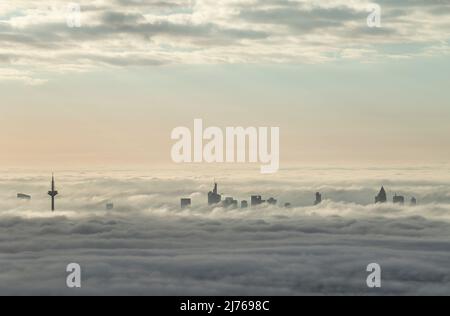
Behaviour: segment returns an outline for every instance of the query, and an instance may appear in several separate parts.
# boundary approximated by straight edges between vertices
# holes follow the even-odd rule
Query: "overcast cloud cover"
[[[211,189],[213,176],[218,174],[217,170],[187,171],[173,170],[146,172],[127,171],[103,172],[58,172],[57,188],[60,192],[57,202],[57,213],[49,213],[49,200],[45,193],[49,188],[49,178],[47,173],[12,170],[2,172],[0,183],[0,294],[59,294],[240,295],[361,294],[450,294],[450,186],[448,166],[409,168],[292,168],[268,178],[251,171],[220,170],[220,192],[243,199],[257,193],[278,197],[280,203],[291,202],[294,207],[290,209],[272,207],[244,210],[209,209],[206,205],[206,192]],[[373,198],[383,183],[387,187],[390,200],[395,192],[419,199],[419,206],[372,205]],[[83,288],[78,291],[65,289],[66,265],[73,262],[79,263],[83,270]],[[367,264],[377,262],[383,269],[383,287],[379,290],[370,290],[365,286]],[[193,209],[181,211],[178,204],[180,197],[193,197]],[[326,200],[321,206],[313,207],[314,191],[322,191]],[[19,192],[33,194],[32,201],[17,201],[15,195]],[[115,211],[105,211],[106,200],[116,204]]]
[[[445,56],[449,54],[450,16],[450,3],[446,0],[319,0],[229,0],[225,1],[209,0],[85,0],[71,1],[82,5],[82,28],[68,28],[66,22],[68,0],[0,1],[0,80],[17,81],[32,85],[45,83],[49,74],[82,72],[114,67],[153,66],[179,64],[280,63],[323,63],[339,60],[354,60],[366,62],[382,61],[428,56]],[[372,1],[382,6],[382,28],[369,28],[366,23],[369,5]]]

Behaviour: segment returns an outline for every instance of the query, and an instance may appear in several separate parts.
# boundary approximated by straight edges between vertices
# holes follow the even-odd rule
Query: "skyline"
[[[248,200],[236,200],[232,197],[227,196],[227,194],[219,193],[218,184],[215,180],[213,190],[208,192],[207,205],[213,208],[219,207],[226,209],[233,208],[238,209],[236,208],[244,209],[248,208]],[[273,196],[266,200],[263,200],[261,195],[255,195],[256,192],[253,192],[250,198],[252,208],[257,206],[264,205],[278,206],[281,209],[283,204],[285,208],[296,207],[291,203],[286,201],[280,204]],[[51,199],[51,211],[55,212],[55,197],[60,194],[55,188],[55,179],[54,174],[52,174],[51,183],[51,190],[47,192]],[[388,203],[387,194],[383,185],[379,194],[375,198],[375,204]],[[188,198],[181,198],[181,209],[191,208],[192,204],[192,197]],[[405,197],[396,193],[393,196],[393,204],[405,204]],[[316,206],[322,203],[324,200],[321,192],[316,192],[315,195],[316,199],[313,205]],[[33,196],[21,193],[17,193],[17,200],[26,200],[31,201],[32,197]],[[108,199],[105,203],[107,210],[114,210],[114,204]],[[417,206],[417,199],[412,195],[409,206]],[[400,197],[402,201],[395,200]],[[335,201],[339,203],[343,201]],[[238,205],[242,205],[239,208]]]
[[[312,168],[294,169],[276,174],[272,180],[247,170],[239,173],[223,172],[218,180],[227,196],[249,196],[256,191],[264,197],[276,196],[280,202],[291,201],[291,208],[264,207],[230,210],[207,206],[207,192],[211,190],[215,167],[200,173],[191,172],[177,173],[157,169],[152,172],[106,171],[55,173],[58,187],[61,193],[55,214],[49,210],[49,197],[46,193],[50,183],[50,173],[30,173],[11,172],[0,176],[0,263],[0,295],[72,295],[76,294],[97,295],[202,295],[206,294],[227,295],[370,295],[374,292],[365,285],[367,263],[376,262],[383,267],[383,287],[377,291],[377,295],[448,295],[450,189],[449,168],[415,168],[385,169],[378,168],[358,170],[350,168]],[[417,196],[419,203],[415,208],[391,203],[375,204],[373,199],[382,182],[392,192]],[[79,263],[82,269],[82,289],[67,289],[65,268],[71,262]],[[194,203],[190,209],[180,209],[179,197],[191,197]],[[32,201],[18,201],[14,193],[20,190],[32,195]],[[316,206],[312,205],[314,192],[326,192],[324,201]],[[115,203],[112,210],[105,209],[106,201]]]
[[[258,190],[247,191],[248,197],[239,191],[239,183],[232,174],[229,175],[227,191],[231,189],[236,194],[232,196],[224,191],[218,189],[218,182],[214,180],[214,189],[206,194],[206,189],[202,194],[205,200],[204,203],[198,203],[199,192],[191,192],[183,197],[179,196],[166,197],[166,201],[161,201],[164,205],[171,206],[176,205],[174,200],[181,200],[182,209],[193,207],[203,207],[207,204],[211,209],[221,208],[224,210],[230,209],[231,204],[225,204],[230,201],[238,203],[243,202],[247,205],[251,201],[251,207],[262,205],[271,206],[275,206],[279,209],[295,207],[293,208],[312,206],[317,206],[326,201],[328,203],[347,203],[357,205],[383,204],[387,203],[392,205],[397,204],[413,207],[417,206],[418,201],[414,192],[409,188],[402,188],[397,184],[406,181],[398,179],[398,174],[392,173],[391,178],[387,175],[393,170],[380,170],[379,171],[371,170],[375,173],[368,179],[375,180],[374,174],[383,173],[386,178],[380,178],[379,183],[382,183],[380,192],[375,196],[375,202],[369,200],[367,196],[374,195],[377,190],[373,188],[367,191],[364,197],[362,194],[357,201],[353,201],[350,196],[342,200],[332,194],[328,197],[327,193],[342,190],[350,190],[354,184],[350,181],[347,184],[347,188],[343,183],[343,177],[337,178],[332,181],[328,180],[322,182],[315,178],[316,186],[310,187],[292,185],[290,189],[298,191],[301,196],[315,195],[316,201],[310,204],[307,203],[298,205],[287,200],[280,200],[272,194],[278,191],[276,183],[291,178],[291,174],[287,173],[284,177],[274,180],[275,187],[270,188],[266,187],[264,195],[258,195]],[[51,191],[47,191],[51,198],[51,211],[55,210],[55,202],[54,197],[59,194],[55,189],[55,178],[52,173],[51,184]],[[435,195],[436,201],[424,198],[426,206],[440,201],[445,201],[449,197],[445,194]],[[413,184],[415,180],[412,176],[416,171],[404,169],[404,176],[408,177]],[[32,196],[21,193],[17,193],[18,200],[26,196],[30,201]],[[119,200],[113,201],[109,198],[103,201],[105,205],[113,204]],[[392,188],[386,192],[384,183],[388,184]],[[336,168],[329,170],[333,173],[343,170]],[[70,190],[65,190],[66,196],[71,196]],[[36,196],[42,196],[42,192],[35,191]],[[356,174],[356,171],[349,169],[345,171]],[[438,178],[433,180],[429,177],[427,181],[435,181],[439,182]],[[246,209],[247,207],[238,207],[239,203],[234,208]],[[340,182],[339,189],[333,186]],[[367,177],[367,173],[361,173],[362,177]],[[180,181],[184,178],[179,177],[174,182]],[[88,206],[96,208],[98,203]],[[108,173],[109,177],[114,178],[115,175]],[[308,169],[311,174],[316,169]],[[305,179],[308,181],[312,181],[314,177]],[[95,191],[89,190],[90,193],[96,195]],[[144,179],[146,178],[143,174],[139,178]],[[72,178],[65,174],[67,180]],[[201,186],[207,188],[206,182]],[[300,169],[293,169],[297,173]],[[373,186],[376,187],[376,182],[373,182]],[[234,184],[230,187],[230,181]],[[314,192],[317,188],[320,192]],[[144,194],[152,194],[150,191]],[[26,206],[32,206],[29,202]],[[112,210],[115,207],[110,208],[106,210]],[[449,178],[444,175],[443,179]],[[159,175],[157,179],[162,180]],[[126,191],[126,184],[123,189]],[[150,204],[145,207],[152,207]],[[215,169],[211,167],[211,172]],[[317,169],[322,171],[327,169]],[[176,185],[173,190],[177,190]],[[271,182],[267,181],[268,186]],[[64,199],[64,193],[61,198]],[[402,193],[409,192],[405,195]],[[21,204],[16,205],[18,208]],[[401,170],[397,169],[397,173]],[[237,200],[233,199],[237,196]],[[64,181],[62,185],[64,188]]]

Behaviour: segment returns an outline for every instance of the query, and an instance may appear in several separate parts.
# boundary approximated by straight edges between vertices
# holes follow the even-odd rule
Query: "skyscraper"
[[[316,199],[314,204],[317,205],[321,203],[322,203],[322,197],[321,193],[317,192],[316,195]]]
[[[262,197],[258,195],[254,195],[256,196],[251,196],[251,206],[257,206],[262,204],[265,203],[265,200],[262,200]]]
[[[405,202],[405,198],[404,196],[400,196],[396,194],[395,195],[393,199],[393,203],[396,204],[404,204]]]
[[[209,205],[213,205],[217,204],[221,202],[221,198],[222,198],[220,194],[218,194],[218,186],[216,182],[214,185],[214,189],[208,193],[208,203]]]
[[[190,198],[182,198],[181,201],[181,209],[185,209],[191,207],[192,201]]]
[[[238,206],[238,201],[231,197],[227,197],[223,202],[223,207],[228,208],[237,208]]]
[[[379,193],[375,198],[375,203],[386,203],[387,201],[387,195],[385,190],[384,187],[382,187]]]
[[[55,211],[55,198],[58,194],[58,191],[55,190],[55,184],[54,177],[52,174],[52,178],[51,191],[47,192],[49,193],[47,194],[51,196],[51,207],[52,211]]]

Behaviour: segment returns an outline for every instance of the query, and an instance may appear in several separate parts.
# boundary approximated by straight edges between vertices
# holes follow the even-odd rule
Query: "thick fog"
[[[50,199],[46,194],[50,187],[51,173],[15,170],[3,171],[0,181],[0,294],[46,294],[231,295],[370,294],[450,294],[450,186],[448,167],[338,169],[334,168],[288,168],[273,176],[263,176],[254,171],[193,169],[189,172],[174,170],[153,171],[56,172],[56,186],[60,193],[56,200],[56,212],[50,212]],[[254,194],[277,198],[280,205],[236,210],[207,207],[207,192],[213,188],[214,176],[219,184],[219,192],[244,201]],[[66,265],[77,262],[82,267],[82,289],[66,288]],[[368,263],[379,263],[382,268],[382,289],[369,289],[366,284]],[[390,202],[395,193],[405,195],[406,205],[372,204],[382,184],[386,188]],[[180,210],[179,200],[185,197],[192,197],[193,204],[190,209]],[[316,190],[323,194],[324,203],[313,207]],[[33,195],[31,201],[17,200],[17,192]],[[410,206],[408,202],[413,195],[418,201],[418,206]],[[115,204],[114,210],[105,210],[107,201]],[[282,207],[287,202],[292,204],[291,208]]]

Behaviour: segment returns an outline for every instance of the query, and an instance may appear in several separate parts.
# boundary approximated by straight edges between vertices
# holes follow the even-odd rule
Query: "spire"
[[[55,198],[58,194],[58,191],[55,190],[55,184],[54,175],[52,172],[52,180],[51,187],[51,191],[48,192],[48,194],[51,198],[51,207],[52,211],[55,211]]]
[[[387,196],[386,192],[384,188],[384,186],[383,185],[379,193],[376,197],[375,199],[375,203],[383,203],[387,202]]]
[[[214,180],[214,187],[212,192],[211,190],[208,194],[208,204],[211,205],[218,204],[221,200],[221,195],[218,194],[218,185]]]

